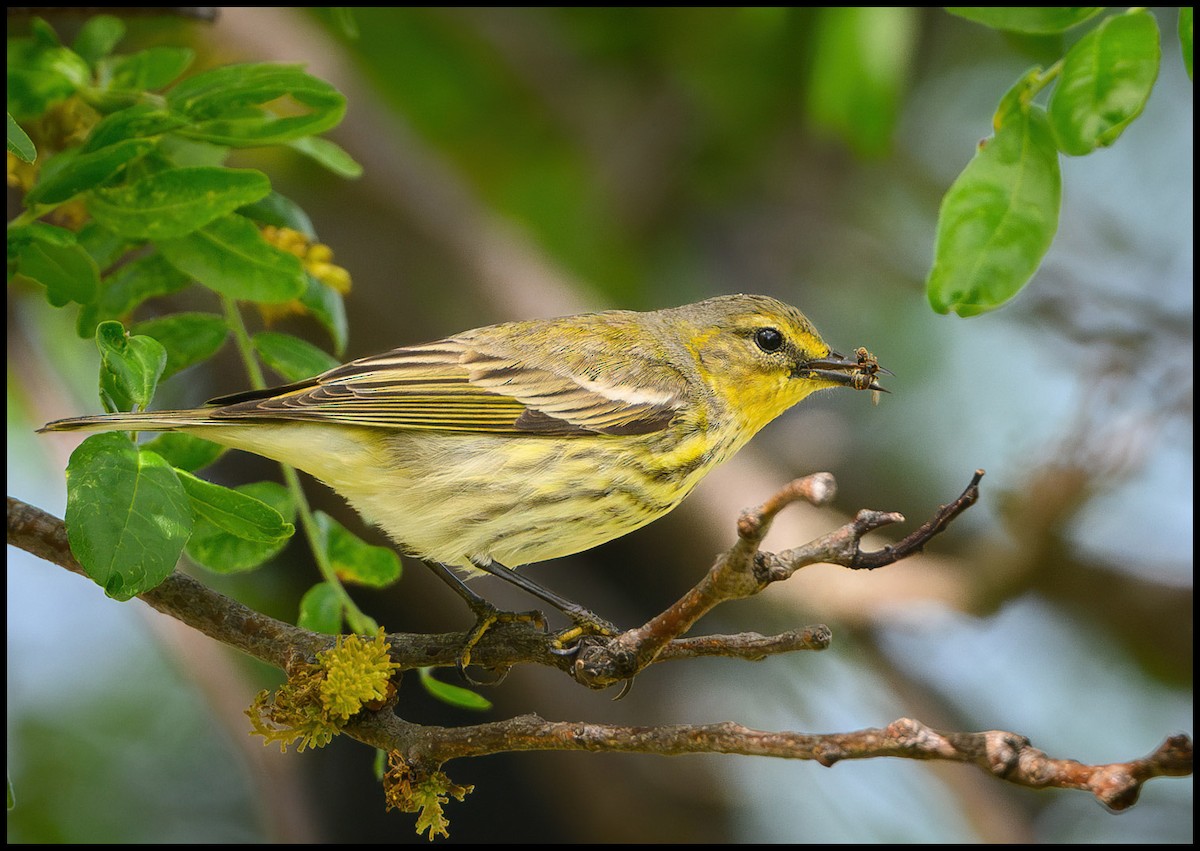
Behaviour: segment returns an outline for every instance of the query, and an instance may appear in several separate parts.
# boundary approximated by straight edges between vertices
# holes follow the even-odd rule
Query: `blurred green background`
[[[765,292],[801,306],[836,348],[869,347],[896,375],[877,408],[862,393],[819,396],[774,423],[671,516],[608,546],[529,572],[622,625],[641,621],[681,594],[733,538],[735,515],[796,475],[827,469],[838,478],[841,515],[866,507],[900,511],[917,524],[985,467],[982,501],[914,562],[866,576],[817,567],[754,600],[725,607],[699,624],[705,631],[770,631],[825,621],[836,636],[831,650],[752,664],[710,659],[650,669],[620,703],[543,670],[518,671],[486,694],[497,706],[484,716],[442,706],[408,680],[398,710],[411,721],[460,725],[534,710],[545,717],[638,724],[734,721],[753,727],[833,733],[912,716],[941,729],[1012,729],[1052,755],[1099,763],[1136,758],[1192,724],[1193,88],[1181,65],[1173,11],[1162,13],[1163,69],[1146,111],[1111,149],[1065,163],[1061,230],[1037,277],[1009,307],[968,321],[933,314],[923,295],[940,196],[971,156],[1003,91],[1028,67],[1062,55],[1059,39],[1009,38],[932,9],[356,9],[348,16],[289,8],[225,8],[215,24],[137,16],[127,45],[191,43],[207,62],[298,61],[348,94],[349,116],[333,137],[367,168],[352,184],[278,150],[242,154],[303,206],[352,278],[350,357],[494,322],[604,307],[659,308],[726,292]],[[314,753],[280,755],[250,738],[242,708],[279,677],[135,603],[116,604],[86,582],[10,548],[8,559],[8,771],[18,805],[8,815],[9,842],[417,841],[410,816],[385,813],[368,748],[346,740]],[[1132,811],[1116,819],[1083,793],[1018,790],[968,767],[880,759],[836,766],[735,757],[521,754],[447,765],[452,780],[477,786],[466,802],[449,804],[451,842],[1191,842],[1192,779],[1154,780]],[[94,348],[33,293],[8,293],[8,493],[62,516],[66,443],[31,434],[45,420],[96,410]],[[396,589],[357,596],[390,631],[448,631],[470,624],[462,604],[414,561]],[[268,570],[209,584],[288,620],[316,573],[295,543]],[[190,405],[245,385],[232,356],[173,378],[160,403]],[[839,514],[795,509],[767,542],[781,549],[834,527]],[[212,473],[226,484],[274,475],[261,459],[228,455]],[[358,530],[362,523],[315,483],[313,500]],[[495,602],[524,609],[529,601],[482,583]],[[66,37],[82,19],[42,10]],[[325,345],[318,328],[296,320],[290,327]]]

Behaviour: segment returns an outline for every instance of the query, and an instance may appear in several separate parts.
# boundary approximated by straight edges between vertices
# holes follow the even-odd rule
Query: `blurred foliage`
[[[230,336],[238,344],[253,386],[263,388],[261,363],[295,381],[336,364],[334,357],[290,334],[264,331],[249,340],[237,302],[259,304],[263,313],[307,313],[325,326],[339,351],[345,344],[344,296],[350,275],[332,263],[332,250],[315,241],[309,218],[290,200],[274,192],[265,172],[224,165],[234,149],[287,145],[343,176],[358,176],[359,166],[336,143],[315,137],[340,123],[347,104],[336,88],[293,65],[262,63],[225,65],[184,76],[195,56],[189,48],[154,46],[128,54],[113,53],[127,31],[124,22],[107,14],[87,19],[68,48],[47,21],[33,17],[28,35],[8,39],[9,180],[24,191],[24,210],[8,226],[8,278],[41,286],[53,306],[79,305],[79,336],[94,336],[101,355],[99,395],[108,413],[148,410],[161,379],[215,356]],[[342,590],[338,575],[381,587],[399,578],[396,554],[363,543],[348,531],[318,530],[296,486],[284,497],[268,483],[235,491],[193,476],[197,456],[215,460],[217,454],[193,448],[183,469],[119,432],[91,436],[75,451],[67,468],[68,502],[65,514],[72,550],[87,572],[110,596],[124,601],[153,588],[173,571],[185,547],[194,561],[220,572],[252,570],[276,556],[296,529],[284,516],[300,512],[313,540],[325,540],[326,586],[342,597],[341,613],[356,627],[373,627]],[[154,299],[194,285],[209,289],[214,312],[168,312],[138,322],[132,335],[124,327]],[[167,445],[203,444],[199,439],[176,435]],[[371,553],[370,566],[354,570],[357,553]],[[27,155],[30,146],[41,149],[41,159]],[[274,497],[265,501],[255,494],[264,489]]]
[[[747,184],[769,179],[770,159],[761,157],[760,139],[795,134],[809,121],[860,150],[878,154],[888,149],[915,36],[914,11],[882,9],[836,10],[748,8],[716,13],[707,9],[646,8],[551,10],[536,19],[500,9],[479,13],[427,8],[356,10],[359,36],[350,44],[383,94],[429,143],[452,160],[490,206],[530,228],[545,251],[625,305],[646,307],[645,273],[675,259],[655,255],[680,248],[670,237],[693,211],[720,207]],[[842,49],[863,39],[870,41],[861,52]],[[809,100],[808,117],[799,106]]]

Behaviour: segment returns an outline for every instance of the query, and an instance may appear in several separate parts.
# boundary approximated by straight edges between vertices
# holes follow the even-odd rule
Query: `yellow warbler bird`
[[[801,311],[764,295],[731,295],[653,312],[613,311],[495,325],[353,361],[310,379],[285,386],[221,397],[198,409],[110,414],[55,421],[43,430],[179,430],[302,469],[332,487],[411,555],[473,574],[483,571],[502,576],[583,622],[596,623],[596,617],[507,568],[580,552],[639,528],[673,509],[711,469],[731,456],[766,424],[816,390],[834,387],[879,390],[876,362],[864,349],[852,360],[833,353]],[[460,587],[469,603],[487,605]]]

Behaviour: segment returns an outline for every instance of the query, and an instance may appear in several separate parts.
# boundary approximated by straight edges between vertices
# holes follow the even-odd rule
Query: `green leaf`
[[[156,137],[176,129],[186,123],[185,119],[148,104],[138,104],[109,114],[93,127],[82,147],[83,152],[91,152],[131,139],[140,139]]]
[[[177,239],[158,241],[158,248],[171,264],[211,289],[233,298],[249,301],[274,303],[292,300],[304,291],[306,280],[302,263],[297,256],[268,244],[251,221],[238,215],[228,215],[191,234]]]
[[[299,299],[301,303],[329,332],[335,351],[338,355],[344,354],[348,341],[348,323],[343,295],[319,281],[311,275],[306,275],[306,289]]]
[[[295,533],[294,525],[283,518],[279,511],[261,500],[247,494],[206,481],[188,472],[180,470],[177,474],[190,500],[196,518],[204,520],[223,532],[245,541],[267,544],[276,544],[286,541]]]
[[[167,360],[165,349],[157,340],[143,336],[128,336],[122,324],[114,321],[105,321],[96,328],[96,342],[101,354],[100,379],[100,395],[106,409],[111,412],[144,409],[152,398]]]
[[[261,200],[240,208],[237,212],[261,225],[290,228],[313,240],[317,238],[311,219],[300,206],[290,199],[273,191]]]
[[[299,381],[322,373],[339,365],[339,361],[324,351],[301,339],[287,333],[264,331],[253,335],[253,344],[264,362],[288,382]]]
[[[344,602],[337,588],[325,582],[314,584],[303,596],[300,603],[297,626],[324,634],[341,635],[344,617]]]
[[[75,52],[90,65],[94,65],[101,59],[109,54],[125,35],[126,27],[120,19],[110,15],[101,14],[88,19],[83,25],[72,46]]]
[[[42,242],[52,246],[61,247],[76,245],[79,239],[73,231],[39,221],[33,221],[25,225],[13,226],[9,228],[7,242],[10,254],[15,252],[24,246],[33,242]]]
[[[1032,34],[1050,34],[1064,32],[1088,20],[1101,12],[1104,7],[945,7],[949,13],[995,29]]]
[[[167,358],[163,380],[192,365],[210,357],[222,347],[228,335],[228,325],[221,315],[199,312],[181,312],[137,323],[131,328],[132,333],[151,337],[159,341],[166,350]]]
[[[191,472],[204,468],[218,459],[225,451],[225,447],[210,441],[182,432],[164,432],[143,444],[143,448],[153,451],[162,457],[174,468]]]
[[[1183,61],[1190,80],[1193,76],[1193,7],[1181,7],[1178,22],[1178,30],[1181,46]]]
[[[944,313],[952,310],[964,317],[993,310],[1015,295],[1035,273],[1056,232],[1061,198],[1061,179],[1057,152],[1045,113],[1037,106],[1011,112],[994,135],[985,143],[948,191],[940,208],[934,263],[926,283],[928,299],[935,310]]]
[[[465,688],[443,682],[434,677],[430,667],[417,668],[422,684],[431,695],[448,704],[465,709],[481,711],[492,709],[493,704],[480,694]]]
[[[190,48],[169,46],[156,46],[127,56],[115,57],[106,64],[105,70],[109,78],[109,89],[137,92],[156,91],[165,87],[180,77],[193,62],[195,54]]]
[[[99,285],[99,270],[90,255],[80,245],[62,245],[36,239],[19,248],[19,270],[21,274],[46,286],[48,302],[59,308],[71,302],[87,304],[96,299]]]
[[[255,170],[199,166],[171,169],[147,176],[133,183],[108,189],[95,189],[87,199],[88,210],[99,222],[115,232],[132,238],[162,240],[184,237],[241,207],[265,196],[270,192],[270,182],[264,174]]]
[[[212,144],[202,141],[184,138],[176,134],[169,134],[160,140],[160,152],[166,161],[177,167],[189,167],[198,166],[223,167],[231,152],[229,147]]]
[[[86,250],[102,271],[110,267],[129,250],[131,244],[128,240],[100,225],[92,219],[85,223],[76,236],[77,243]],[[84,336],[92,336],[90,332]]]
[[[90,82],[90,69],[86,61],[68,48],[51,42],[44,37],[9,39],[7,55],[7,85],[8,111],[18,120],[38,117],[51,105],[69,96]]]
[[[59,204],[82,192],[104,184],[154,148],[154,142],[146,139],[128,139],[89,153],[65,152],[53,158],[69,157],[63,167],[48,175],[44,175],[25,197],[27,206],[42,204]]]
[[[33,40],[39,45],[46,48],[52,48],[61,46],[61,41],[53,27],[48,21],[40,17],[34,17],[31,22],[31,32]]]
[[[1029,109],[1033,98],[1037,93],[1042,85],[1042,75],[1043,69],[1039,66],[1035,66],[1027,71],[1001,98],[994,113],[992,122],[994,131],[1001,129],[1009,118],[1015,116],[1018,120],[1022,120],[1023,116]]]
[[[326,554],[330,564],[340,579],[377,588],[386,587],[399,579],[402,570],[400,559],[394,551],[388,548],[368,544],[326,513],[318,511],[314,515],[324,543]]]
[[[910,7],[828,7],[820,10],[815,19],[815,55],[807,95],[807,113],[817,127],[836,136],[864,156],[879,156],[889,149],[899,110],[901,92],[907,80],[918,34],[917,11]]]
[[[276,555],[286,546],[287,539],[270,542],[249,541],[229,533],[203,517],[198,517],[192,535],[187,544],[186,551],[189,558],[211,570],[224,574],[244,572],[256,568]],[[274,482],[257,482],[232,489],[240,494],[252,497],[271,507],[290,525],[294,520],[296,509],[289,492],[284,486]]]
[[[363,170],[362,166],[343,148],[330,140],[313,136],[307,136],[287,142],[288,146],[301,153],[305,154],[330,171],[343,178],[354,179],[361,177]]]
[[[1152,14],[1144,11],[1110,17],[1082,38],[1064,57],[1061,74],[1049,105],[1049,117],[1059,149],[1068,154],[1079,156],[1112,144],[1123,131],[1143,111],[1158,73],[1160,55],[1158,27]]]
[[[152,451],[141,451],[122,433],[108,433],[90,436],[72,453],[66,472],[68,497],[65,520],[70,548],[89,576],[103,587],[109,596],[123,601],[158,586],[173,570],[191,530],[193,519],[189,501],[174,470]]]
[[[196,75],[180,83],[167,96],[170,107],[193,120],[186,134],[205,140],[233,146],[255,146],[284,143],[304,136],[322,133],[338,124],[345,113],[345,98],[331,85],[305,73],[300,66],[269,64],[240,64],[213,69]],[[279,114],[258,107],[287,96],[293,103]],[[295,105],[306,111],[295,115]]]
[[[7,136],[8,152],[27,163],[33,163],[36,159],[37,153],[33,142],[15,120],[11,113],[7,113]]]
[[[189,285],[192,279],[172,267],[160,254],[154,253],[141,257],[119,267],[103,279],[98,300],[81,310],[77,323],[77,333],[82,337],[90,337],[94,335],[97,325],[102,321],[126,316],[149,298],[175,292]]]

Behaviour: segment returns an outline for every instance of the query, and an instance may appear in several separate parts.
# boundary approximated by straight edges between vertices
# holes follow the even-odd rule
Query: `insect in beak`
[[[865,348],[861,347],[855,351],[853,358],[848,358],[836,352],[832,352],[824,358],[807,361],[799,366],[793,376],[827,381],[861,390],[871,390],[877,392],[889,392],[878,383],[877,377],[881,375],[894,375],[891,371],[880,366],[875,356]]]

